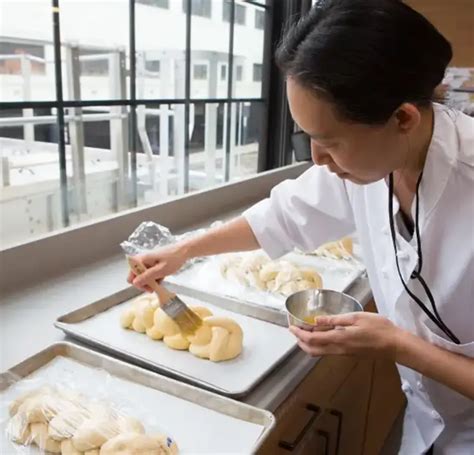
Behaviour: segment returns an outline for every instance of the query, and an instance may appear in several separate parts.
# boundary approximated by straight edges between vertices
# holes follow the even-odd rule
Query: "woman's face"
[[[312,159],[315,164],[321,166],[326,165],[329,171],[336,174],[340,177],[359,184],[366,184],[380,180],[402,164],[406,156],[404,152],[407,148],[407,136],[401,127],[398,119],[393,115],[385,124],[373,126],[359,123],[351,123],[342,120],[335,115],[334,108],[329,102],[317,97],[314,92],[298,83],[295,79],[290,77],[287,81],[287,91],[290,109],[293,118],[300,128],[310,136]]]

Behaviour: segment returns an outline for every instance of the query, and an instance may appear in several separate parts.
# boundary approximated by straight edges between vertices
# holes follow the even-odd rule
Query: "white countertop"
[[[64,334],[52,325],[57,317],[105,297],[126,287],[127,266],[121,253],[110,258],[91,264],[86,267],[80,267],[31,287],[13,292],[3,297],[0,307],[0,340],[1,344],[0,359],[0,369],[4,371],[28,357],[55,342],[65,340]],[[255,406],[273,411],[278,407],[313,367],[318,360],[305,355],[302,351],[298,351],[281,364],[248,395],[244,401]],[[363,279],[356,283],[350,292],[363,303],[367,302],[371,296],[367,281]]]

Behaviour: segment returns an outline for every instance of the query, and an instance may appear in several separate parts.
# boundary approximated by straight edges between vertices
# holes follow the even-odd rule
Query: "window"
[[[191,14],[194,15],[209,18],[211,18],[211,0],[191,0]],[[187,12],[187,0],[183,0],[183,12]]]
[[[243,66],[241,65],[237,65],[236,68],[236,80],[238,81],[242,81],[243,79]]]
[[[264,28],[265,19],[265,15],[264,11],[259,10],[255,10],[255,28],[263,30]]]
[[[235,26],[232,48],[231,27],[222,20],[220,9],[225,0],[192,0],[191,37],[189,41],[186,15],[182,13],[183,0],[105,0],[94,3],[94,20],[89,20],[90,12],[81,1],[61,0],[60,59],[55,59],[51,0],[28,0],[28,14],[34,18],[34,28],[26,23],[24,2],[0,0],[4,20],[0,41],[0,104],[9,103],[0,110],[0,148],[2,156],[0,179],[0,213],[8,213],[0,227],[0,249],[81,223],[88,222],[147,204],[158,203],[189,192],[202,190],[256,173],[267,147],[263,137],[268,114],[268,100],[257,82],[252,82],[253,64],[263,64],[264,72],[268,66],[262,52],[272,37],[254,28],[255,9],[270,15],[270,8],[240,1],[235,6],[235,22],[247,26]],[[56,75],[60,76],[63,90],[62,101],[56,96]],[[212,5],[218,5],[216,20],[202,20],[212,16]],[[134,23],[129,20],[134,3],[137,11]],[[135,42],[135,58],[131,59],[130,42]]]
[[[111,50],[105,49],[98,50],[96,49],[92,50],[88,49],[80,49],[80,55],[81,57],[85,56],[85,59],[81,59],[80,64],[80,72],[81,76],[104,76],[108,75],[108,68],[109,64],[106,55],[112,52]],[[94,56],[94,54],[97,58],[97,60],[88,60],[86,56]]]
[[[0,60],[0,74],[13,74],[18,75],[22,74],[22,61],[20,56],[24,55],[31,66],[31,74],[45,74],[45,64],[44,59],[45,55],[44,46],[26,43],[10,41],[0,41],[0,56],[9,56]]]
[[[256,82],[260,82],[262,79],[262,68],[263,68],[262,64],[253,64],[253,81]]]
[[[246,25],[246,7],[239,4],[235,4],[235,23],[242,25]],[[231,6],[232,4],[230,0],[225,0],[223,6],[223,20],[226,22],[230,22],[231,12]]]
[[[146,60],[145,63],[145,69],[150,72],[157,73],[157,76],[160,72],[160,60]]]
[[[194,79],[199,80],[206,80],[207,76],[208,68],[206,64],[194,64],[193,69],[193,75]]]
[[[225,64],[221,64],[220,69],[220,79],[221,81],[225,81],[227,77],[227,65]]]
[[[169,8],[169,0],[137,0],[137,3],[151,6],[163,8]]]

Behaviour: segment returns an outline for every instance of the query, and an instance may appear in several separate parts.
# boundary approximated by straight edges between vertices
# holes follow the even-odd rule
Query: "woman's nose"
[[[322,148],[312,142],[311,143],[311,153],[313,162],[317,165],[321,166],[331,164],[332,160],[329,154],[324,152]]]

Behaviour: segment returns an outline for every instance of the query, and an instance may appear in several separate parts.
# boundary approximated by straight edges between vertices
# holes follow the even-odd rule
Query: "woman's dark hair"
[[[347,120],[371,124],[384,123],[403,102],[411,102],[421,106],[429,104],[432,100],[434,89],[442,80],[447,66],[452,57],[451,45],[428,20],[408,6],[397,0],[324,0],[314,5],[310,12],[287,30],[276,52],[277,64],[287,76],[294,77],[298,82],[334,104],[338,113]]]

